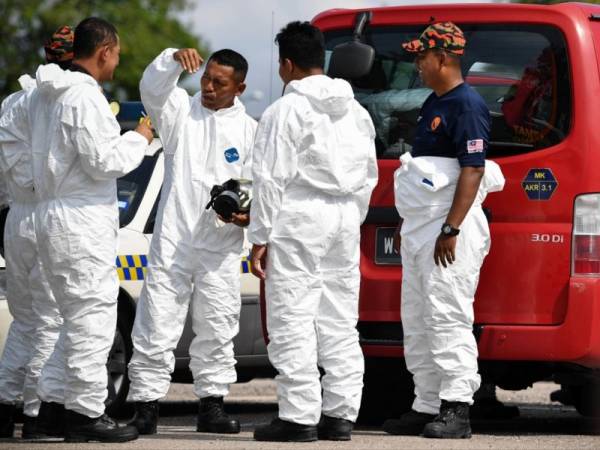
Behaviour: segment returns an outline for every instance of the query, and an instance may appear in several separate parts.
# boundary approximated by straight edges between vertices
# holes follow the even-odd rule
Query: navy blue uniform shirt
[[[465,82],[439,97],[434,92],[428,97],[422,106],[418,121],[415,138],[411,153],[413,157],[430,156],[457,158],[461,167],[480,167],[485,165],[485,157],[489,141],[490,123],[489,111],[482,97]]]

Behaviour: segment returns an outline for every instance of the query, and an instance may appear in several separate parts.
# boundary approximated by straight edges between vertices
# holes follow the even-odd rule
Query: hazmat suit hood
[[[347,113],[350,106],[350,102],[355,98],[350,84],[344,80],[340,79],[333,79],[325,75],[314,75],[302,79],[290,82],[286,88],[285,93],[295,92],[307,98],[314,108],[331,116],[340,116]]]
[[[34,88],[36,87],[36,80],[29,75],[25,74],[20,77],[19,77],[18,81],[21,87],[24,91],[29,91]]]
[[[83,84],[89,84],[93,86],[99,86],[95,79],[89,75],[82,73],[62,70],[57,64],[47,64],[39,67],[36,73],[36,81],[38,89],[45,94],[57,97],[73,86]]]

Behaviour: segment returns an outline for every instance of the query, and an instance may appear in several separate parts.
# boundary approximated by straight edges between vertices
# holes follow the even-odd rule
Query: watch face
[[[446,234],[450,234],[452,230],[451,226],[449,225],[445,225],[443,228],[443,233]]]

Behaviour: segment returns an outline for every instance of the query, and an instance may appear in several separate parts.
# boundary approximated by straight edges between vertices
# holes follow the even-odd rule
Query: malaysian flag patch
[[[477,139],[473,140],[468,140],[467,143],[467,152],[470,153],[479,153],[483,152],[484,148],[484,143],[483,139]]]

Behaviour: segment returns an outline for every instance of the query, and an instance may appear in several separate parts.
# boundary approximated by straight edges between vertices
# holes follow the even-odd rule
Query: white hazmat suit
[[[38,252],[34,225],[36,200],[33,188],[33,176],[30,143],[25,141],[4,143],[0,147],[0,172],[6,184],[10,207],[4,231],[8,308],[13,318],[0,362],[0,403],[15,404],[22,396],[24,415],[36,418],[40,404],[36,391],[38,382],[43,366],[52,352],[57,339],[62,321],[56,302],[41,268]],[[34,78],[24,75],[19,80],[23,89],[6,98],[2,104],[1,113],[10,115],[10,108],[24,96],[31,95],[36,84]]]
[[[182,333],[191,300],[193,330],[195,335],[189,349],[195,394],[200,398],[225,396],[236,378],[233,339],[239,331],[240,295],[240,263],[243,241],[243,230],[239,226],[219,222],[213,209],[205,210],[213,185],[221,184],[231,178],[250,178],[251,152],[256,123],[245,111],[244,107],[236,97],[233,106],[215,111],[205,108],[201,103],[200,92],[192,98],[176,84],[183,69],[173,56],[177,49],[166,49],[146,69],[140,84],[142,101],[161,137],[165,154],[165,174],[150,251],[147,275],[137,308],[133,334],[134,353],[129,366],[130,388],[129,401],[151,402],[166,395],[175,363],[173,352]]]
[[[64,320],[58,344],[43,370],[38,389],[41,401],[63,403],[66,409],[94,418],[103,414],[107,390],[107,371],[105,366],[115,333],[119,283],[115,267],[117,248],[118,212],[115,179],[135,169],[142,160],[148,144],[145,137],[135,132],[120,133],[120,128],[98,83],[89,74],[64,71],[54,64],[39,67],[36,75],[38,87],[31,97],[28,111],[21,120],[17,117],[9,127],[2,126],[2,132],[14,129],[30,130],[33,153],[34,186],[38,200],[35,225],[42,264]],[[65,376],[64,385],[59,381]]]
[[[265,285],[269,359],[278,371],[277,382],[280,419],[304,425],[316,425],[322,414],[355,422],[361,401],[364,362],[356,328],[358,317],[360,225],[366,216],[371,192],[377,182],[377,167],[373,124],[367,112],[355,100],[348,82],[316,74],[288,84],[283,97],[266,110],[259,124],[254,149],[253,175],[254,187],[248,238],[250,242],[268,247]],[[326,371],[322,381],[322,397],[318,364]]]
[[[473,403],[473,395],[480,385],[477,363],[477,346],[473,332],[473,301],[479,278],[479,272],[490,247],[490,237],[488,223],[481,206],[488,192],[501,191],[505,181],[498,165],[486,160],[485,173],[475,200],[460,227],[455,250],[455,261],[445,268],[434,263],[435,243],[452,204],[461,169],[456,158],[433,157],[427,156],[414,158],[408,153],[401,156],[401,165],[395,174],[395,205],[403,221],[401,231],[401,251],[403,270],[401,301],[401,313],[403,328],[406,366],[413,375],[416,397],[412,406],[415,411],[430,414],[438,414],[441,400]]]

